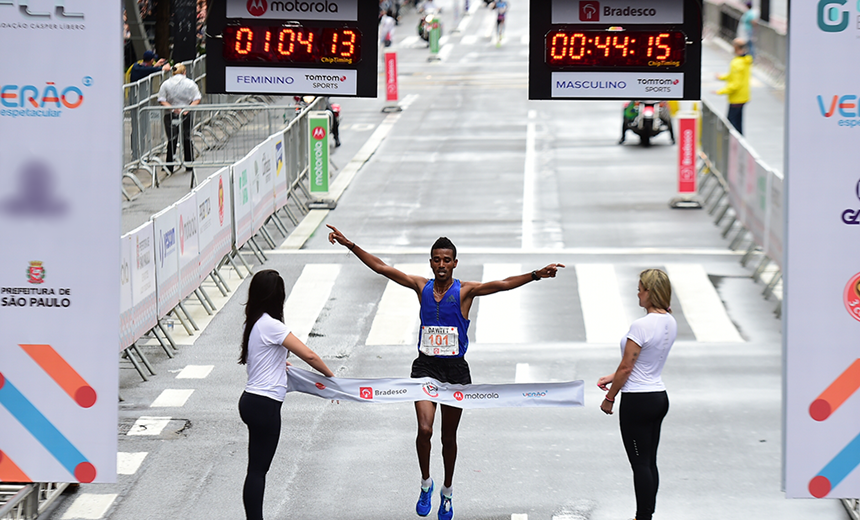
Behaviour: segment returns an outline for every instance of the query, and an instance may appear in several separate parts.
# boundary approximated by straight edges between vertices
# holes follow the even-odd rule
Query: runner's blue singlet
[[[422,291],[420,312],[421,326],[456,326],[458,330],[459,356],[435,356],[439,357],[463,357],[468,347],[468,330],[470,321],[462,316],[460,301],[460,292],[461,284],[459,280],[454,279],[452,285],[445,294],[441,302],[435,302],[433,287],[434,280],[430,279]],[[418,347],[420,348],[421,340],[419,329]]]

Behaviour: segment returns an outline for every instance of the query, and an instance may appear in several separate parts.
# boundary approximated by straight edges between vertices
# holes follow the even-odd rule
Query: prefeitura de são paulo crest
[[[44,283],[46,272],[42,261],[31,261],[27,272],[28,278],[28,282],[32,284],[40,284]]]

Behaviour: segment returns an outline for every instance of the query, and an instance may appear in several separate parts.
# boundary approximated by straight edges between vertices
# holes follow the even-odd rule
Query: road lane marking
[[[522,325],[521,292],[516,290],[497,293],[480,299],[475,324],[476,328],[475,339],[477,343],[524,343],[529,339]],[[488,282],[523,273],[521,264],[491,264],[484,264],[482,282]]]
[[[516,363],[515,379],[515,383],[525,383],[534,382],[531,373],[530,368],[528,363]]]
[[[117,497],[117,494],[100,494],[86,493],[77,497],[61,518],[63,520],[75,519],[96,520],[103,518]]]
[[[176,379],[204,379],[210,374],[214,367],[214,365],[187,365],[177,374]]]
[[[148,452],[117,452],[117,473],[121,475],[132,475],[137,472],[143,461],[148,454]]]
[[[292,333],[304,343],[307,343],[311,331],[330,296],[332,289],[341,270],[341,264],[306,264],[294,285],[284,306],[284,313],[285,321],[291,329]]]
[[[587,340],[588,343],[617,343],[627,330],[629,326],[621,299],[617,277],[613,264],[575,264],[578,288]]]
[[[194,391],[193,389],[164,389],[161,393],[149,407],[179,407],[183,406]]]
[[[172,419],[169,417],[161,417],[143,416],[138,418],[127,434],[130,436],[155,436],[159,435]]]
[[[511,514],[511,520],[528,520],[528,515],[526,514],[521,514],[513,513],[515,514]]]
[[[698,342],[745,342],[730,319],[725,308],[707,274],[701,264],[665,264],[667,273],[684,315]]]
[[[523,187],[522,218],[522,249],[530,249],[534,247],[533,238],[534,231],[533,226],[535,215],[535,188],[536,166],[536,155],[535,151],[536,143],[536,110],[528,110],[528,120],[526,132],[526,145]]]
[[[476,35],[466,35],[461,38],[461,45],[472,45],[476,44],[478,40],[478,36]]]
[[[417,334],[420,305],[416,295],[412,290],[399,285],[391,280],[386,285],[378,306],[365,345],[402,345],[417,344]],[[419,264],[395,264],[396,268],[407,274],[426,276],[430,275],[427,263]]]

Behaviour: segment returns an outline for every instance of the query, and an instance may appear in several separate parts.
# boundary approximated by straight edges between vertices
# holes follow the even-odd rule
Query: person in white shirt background
[[[239,401],[239,410],[242,421],[247,425],[249,433],[247,472],[243,489],[243,502],[247,520],[263,520],[263,500],[266,476],[274,456],[279,439],[281,426],[281,408],[286,394],[288,357],[291,352],[328,378],[335,376],[320,357],[295,336],[284,322],[283,310],[286,295],[284,281],[276,270],[263,270],[256,273],[250,282],[245,313],[245,322],[239,363],[247,366],[247,383]]]
[[[668,411],[669,401],[661,376],[664,365],[677,335],[677,324],[671,313],[671,284],[666,273],[658,269],[647,269],[640,274],[638,298],[640,306],[646,310],[646,315],[634,321],[628,332],[621,340],[622,359],[616,371],[598,380],[598,388],[608,392],[599,408],[608,415],[612,415],[615,398],[621,393],[619,420],[623,443],[634,474],[634,487],[637,505],[636,520],[651,520],[655,507],[659,478],[656,460],[662,422]]]

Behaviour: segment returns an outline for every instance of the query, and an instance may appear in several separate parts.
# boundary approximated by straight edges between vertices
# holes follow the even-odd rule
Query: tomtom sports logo
[[[318,383],[315,383],[316,388],[320,389],[318,390],[322,390],[326,389],[326,386],[322,383],[316,382]]]
[[[841,7],[847,3],[847,0],[819,0],[817,8],[817,21],[819,29],[825,32],[841,32],[847,29],[849,22],[849,11]],[[860,4],[857,8],[860,9]]]
[[[845,287],[843,295],[843,302],[848,312],[855,320],[860,321],[860,273],[857,273],[849,280]]]
[[[579,17],[580,21],[592,22],[596,22],[600,20],[600,5],[599,1],[589,0],[585,0],[579,2]]]
[[[73,85],[64,87],[58,85],[54,82],[47,82],[42,88],[35,85],[8,84],[0,86],[0,116],[9,117],[60,117],[65,109],[77,109],[84,103],[84,95],[81,88]],[[88,76],[83,79],[83,85],[87,87],[92,85],[92,78]]]
[[[338,2],[326,1],[271,1],[271,12],[284,12],[289,13],[293,12],[302,13],[338,13]],[[265,15],[269,10],[269,6],[267,0],[248,0],[247,4],[247,10],[250,15],[257,17]]]
[[[324,127],[321,126],[313,128],[312,137],[317,140],[321,140],[322,139],[326,136],[326,132],[324,128]]]
[[[439,388],[434,384],[429,382],[425,382],[422,386],[422,390],[430,397],[435,398],[439,396]]]
[[[454,396],[455,400],[460,401],[462,401],[464,398],[464,394],[460,391],[456,391],[453,396]]]
[[[368,400],[372,400],[374,395],[373,388],[371,387],[360,387],[359,392],[359,397],[362,399]]]
[[[817,97],[818,106],[821,116],[825,118],[830,118],[837,114],[843,119],[838,119],[837,126],[852,128],[860,126],[860,103],[857,95],[835,95],[827,97],[819,95]]]

